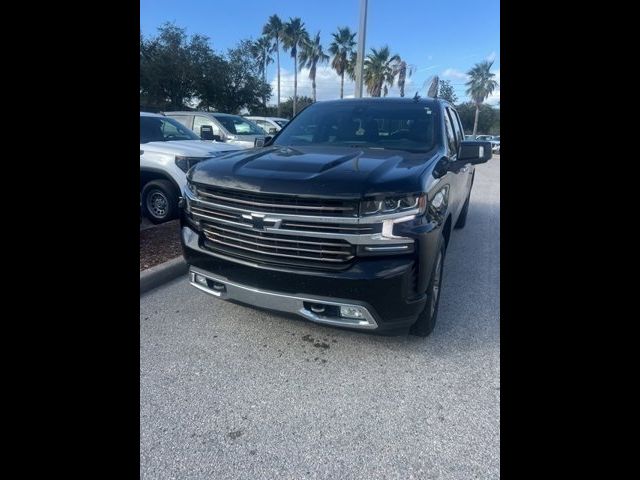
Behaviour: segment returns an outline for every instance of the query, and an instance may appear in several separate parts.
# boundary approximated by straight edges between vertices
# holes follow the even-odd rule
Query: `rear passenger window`
[[[206,117],[197,115],[194,119],[193,131],[199,135],[201,134],[201,126],[211,126],[213,130],[213,135],[220,135],[220,130],[218,126],[210,119]]]
[[[180,116],[176,115],[171,118],[173,118],[179,122],[186,127],[190,129],[191,129],[191,116],[181,115]]]
[[[444,117],[445,130],[447,138],[449,149],[451,155],[456,155],[457,153],[456,138],[452,127],[450,118],[447,112],[442,112],[444,113],[443,117]]]

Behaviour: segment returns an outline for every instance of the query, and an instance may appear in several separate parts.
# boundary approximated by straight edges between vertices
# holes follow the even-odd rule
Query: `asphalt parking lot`
[[[438,323],[431,337],[384,337],[344,331],[220,301],[189,286],[183,277],[140,297],[140,474],[143,479],[301,479],[305,478],[366,479],[389,478],[408,479],[499,479],[500,461],[500,255],[500,161],[498,155],[487,164],[478,166],[467,224],[463,230],[454,230],[446,257]]]

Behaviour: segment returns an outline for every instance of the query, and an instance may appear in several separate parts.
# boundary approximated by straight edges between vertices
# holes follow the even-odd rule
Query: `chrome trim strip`
[[[305,260],[311,260],[319,262],[335,262],[344,263],[352,259],[353,255],[347,258],[341,259],[326,258],[310,257],[303,256],[282,254],[252,249],[232,244],[218,240],[207,237],[208,240],[212,242],[221,244],[230,247],[240,249],[266,255]]]
[[[219,226],[213,225],[208,225],[203,227],[204,231],[208,231],[207,227],[213,228],[227,232],[235,234],[253,238],[257,238],[269,241],[273,241],[291,243],[298,243],[314,245],[327,246],[339,247],[344,248],[348,248],[352,246],[344,243],[332,242],[320,242],[300,240],[295,240],[280,238],[265,237],[237,231],[223,228]]]
[[[250,245],[258,246],[264,248],[268,248],[276,250],[281,249],[296,251],[313,252],[311,253],[353,256],[351,252],[325,250],[321,248],[317,249],[310,249],[293,247],[289,247],[270,245],[263,244],[255,241],[244,240],[219,233],[210,231],[205,229],[205,234],[209,240],[214,240],[209,236],[214,236],[233,241],[235,241]],[[350,245],[345,245],[341,247],[344,248],[350,249]],[[316,260],[323,260],[321,257]],[[264,237],[256,237],[260,239]],[[263,253],[269,253],[268,251]]]
[[[188,198],[196,207],[200,204],[221,210],[239,213],[249,213],[262,214],[270,216],[276,216],[283,220],[306,221],[313,223],[327,223],[350,224],[376,224],[388,219],[395,219],[420,214],[419,208],[404,211],[392,214],[380,215],[373,215],[369,217],[339,217],[323,216],[301,215],[280,213],[266,212],[257,210],[237,208],[210,202],[194,197],[192,192],[186,187],[185,194]]]
[[[336,299],[327,300],[294,295],[290,295],[259,289],[229,281],[224,278],[213,275],[191,265],[189,273],[190,284],[200,290],[223,300],[233,300],[253,306],[289,313],[297,314],[311,321],[330,325],[371,330],[379,327],[372,314],[366,306],[350,303]],[[304,307],[304,302],[336,306],[354,307],[359,309],[363,312],[364,318],[360,320],[340,317],[329,317],[314,313]],[[224,284],[226,288],[224,292],[214,290],[195,283],[194,275],[196,273],[218,283]]]
[[[276,204],[257,202],[242,200],[231,197],[225,197],[204,192],[196,187],[199,194],[211,198],[227,201],[231,203],[239,203],[264,207],[305,210],[330,210],[334,211],[339,210],[347,211],[350,210],[355,212],[357,210],[353,207],[336,207],[314,206],[304,206],[288,204]]]
[[[363,248],[367,251],[373,252],[382,251],[396,251],[405,250],[409,248],[409,246],[407,245],[396,245],[394,246],[366,246]]]

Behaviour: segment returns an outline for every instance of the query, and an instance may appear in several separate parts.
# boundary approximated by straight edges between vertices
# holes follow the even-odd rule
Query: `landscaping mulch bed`
[[[180,241],[180,228],[178,219],[169,222],[140,230],[140,271],[142,271],[182,255],[182,251]]]

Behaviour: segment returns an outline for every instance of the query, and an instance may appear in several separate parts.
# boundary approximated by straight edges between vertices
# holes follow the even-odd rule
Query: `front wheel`
[[[178,212],[178,194],[176,188],[168,180],[155,180],[146,184],[142,192],[142,203],[144,212],[151,222],[155,224],[162,223],[177,218]]]
[[[433,330],[435,326],[438,312],[440,294],[442,279],[443,264],[445,255],[445,241],[441,238],[440,248],[436,258],[433,270],[427,291],[427,301],[424,309],[420,314],[417,321],[410,329],[411,334],[422,337],[427,337]]]

